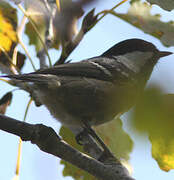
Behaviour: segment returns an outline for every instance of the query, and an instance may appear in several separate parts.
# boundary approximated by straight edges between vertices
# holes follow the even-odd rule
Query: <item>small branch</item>
[[[96,24],[108,14],[112,11],[113,11],[118,7],[127,1],[129,0],[123,0],[117,4],[112,8],[109,10],[105,10],[97,14],[98,15],[102,14],[102,16],[98,19],[94,25]]]
[[[63,64],[66,60],[67,58],[72,52],[79,44],[83,38],[85,34],[89,31],[92,24],[94,24],[97,19],[97,15],[96,17],[94,14],[95,9],[93,9],[84,17],[81,28],[77,35],[76,36],[73,41],[71,41],[67,44],[65,45],[67,46],[63,46],[62,52],[60,57],[54,65]]]
[[[74,41],[75,42],[69,42],[66,46],[62,52],[61,56],[60,56],[59,60],[57,60],[55,64],[54,65],[54,66],[59,64],[63,64],[67,58],[72,52],[79,44],[83,38],[85,34],[83,31],[82,27],[81,29],[77,35]]]
[[[46,62],[46,58],[44,49],[40,50],[37,54],[37,56],[39,60],[40,69],[43,69],[48,67]]]
[[[128,174],[128,172],[121,164],[117,162],[110,164],[104,164],[78,151],[69,145],[58,136],[52,128],[44,126],[45,125],[39,124],[33,125],[28,123],[19,121],[9,117],[2,115],[0,115],[0,129],[5,131],[16,135],[21,137],[22,140],[26,141],[30,141],[34,144],[35,144],[43,151],[51,154],[63,159],[64,160],[88,172],[98,178],[104,180],[108,179],[111,180],[134,180]]]

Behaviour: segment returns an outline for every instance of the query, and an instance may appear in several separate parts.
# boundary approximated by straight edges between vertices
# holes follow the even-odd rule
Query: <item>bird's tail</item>
[[[53,75],[39,74],[34,74],[30,73],[32,74],[28,73],[30,74],[16,75],[10,75],[0,76],[6,78],[14,79],[25,82],[32,82],[39,83],[50,82],[48,81],[55,79],[51,76]]]

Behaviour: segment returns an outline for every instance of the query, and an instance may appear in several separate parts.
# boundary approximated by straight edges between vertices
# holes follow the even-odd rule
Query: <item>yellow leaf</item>
[[[5,2],[1,2],[0,5],[0,44],[1,48],[2,48],[7,52],[9,52],[11,50],[12,46],[12,44],[17,42],[16,29],[17,24],[17,20],[15,14],[13,13],[17,11],[9,5],[9,4]]]
[[[152,154],[153,158],[157,161],[160,168],[165,171],[170,171],[168,170],[174,169],[174,139],[167,140],[163,137],[159,138],[153,137],[150,138],[152,145]]]

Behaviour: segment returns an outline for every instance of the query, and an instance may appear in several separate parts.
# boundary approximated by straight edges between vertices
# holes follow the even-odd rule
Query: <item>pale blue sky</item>
[[[94,56],[99,55],[117,42],[130,38],[141,38],[152,42],[161,50],[169,50],[174,52],[174,48],[166,48],[161,45],[160,41],[147,34],[145,34],[141,31],[115,17],[108,15],[101,22],[97,24],[95,28],[88,33],[82,41],[77,49],[73,52],[69,58],[77,61]],[[72,179],[68,177],[66,178],[62,177],[61,172],[63,166],[59,165],[59,160],[53,156],[40,151],[37,147],[29,142],[24,142],[23,146],[21,170],[20,180],[62,180],[64,179],[69,180]],[[151,146],[147,137],[141,137],[136,134],[129,125],[128,114],[126,114],[123,119],[125,129],[134,141],[134,148],[131,154],[130,164],[133,166],[133,177],[137,180],[157,179],[160,180],[173,180],[174,176],[174,170],[167,173],[159,169],[157,163],[151,158]],[[14,175],[15,169],[18,141],[18,137],[4,132],[0,131],[1,148],[0,149],[0,180],[11,180]],[[174,65],[174,56],[169,56],[161,60],[156,67],[149,82],[150,83],[154,82],[159,84],[165,88],[166,92],[174,93],[174,73],[173,69]],[[28,114],[27,121],[31,123],[42,123],[50,126],[57,130],[59,129],[60,125],[50,116],[48,111],[43,107],[38,108],[33,104],[32,104]],[[28,94],[22,91],[15,91],[13,101],[7,112],[7,115],[15,118],[21,120],[23,119],[25,108],[29,99]],[[119,1],[114,0],[109,0],[105,1],[99,1],[97,11],[110,8]],[[158,7],[153,7],[153,13],[158,12],[156,13],[163,12],[164,13],[164,20],[174,17],[174,12],[164,12]],[[1,89],[0,90],[0,97],[12,87],[7,86],[4,82],[0,82]],[[125,12],[128,6],[127,3],[118,8],[118,11]],[[57,51],[53,50],[50,53],[51,57],[56,60],[58,56]],[[32,71],[31,67],[28,63],[24,70],[28,71]],[[30,53],[34,57],[34,48],[30,47]],[[35,57],[33,61],[38,61]],[[27,40],[26,36],[23,40]]]

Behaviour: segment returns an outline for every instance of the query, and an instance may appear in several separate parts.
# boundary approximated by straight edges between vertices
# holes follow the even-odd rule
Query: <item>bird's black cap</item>
[[[159,56],[162,57],[172,54],[171,52],[161,51],[157,50],[157,48],[151,43],[141,39],[130,39],[123,41],[115,45],[101,55],[106,57],[113,56],[123,55],[125,54],[137,51],[144,52],[154,52],[158,53],[159,51]]]

